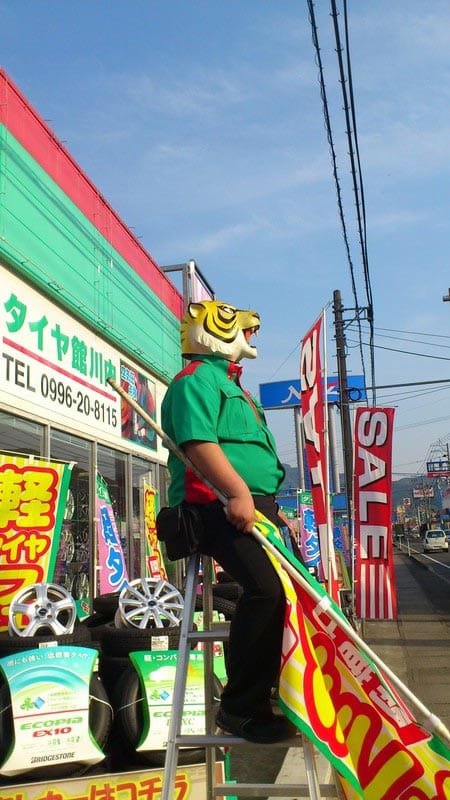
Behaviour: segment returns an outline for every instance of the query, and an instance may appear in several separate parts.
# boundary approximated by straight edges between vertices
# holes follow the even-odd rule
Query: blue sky
[[[262,319],[258,360],[246,363],[246,386],[257,393],[259,383],[299,378],[299,342],[323,308],[327,308],[327,363],[329,375],[336,374],[332,303],[334,289],[341,291],[345,320],[353,319],[354,297],[338,208],[306,0],[79,0],[73,3],[44,0],[0,0],[2,27],[1,65],[160,265],[195,260],[221,299],[260,311]],[[375,325],[375,380],[376,386],[450,378],[450,304],[442,301],[450,286],[450,158],[450,5],[444,0],[425,3],[414,0],[348,0],[350,52],[359,149],[367,222],[367,246]],[[394,478],[423,471],[426,458],[441,453],[450,437],[450,384],[377,390],[377,404],[395,406]],[[366,306],[344,115],[330,4],[319,0],[315,12],[340,185],[359,306]],[[296,464],[293,411],[268,412],[283,461]],[[349,375],[363,372],[355,323],[347,328]],[[363,344],[368,383],[370,379],[369,349]],[[368,342],[367,323],[362,319],[363,342]]]

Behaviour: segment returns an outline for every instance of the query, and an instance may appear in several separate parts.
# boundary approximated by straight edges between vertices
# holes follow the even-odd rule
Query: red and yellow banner
[[[355,550],[355,603],[357,616],[362,619],[395,619],[397,615],[395,576],[393,560],[391,511],[392,507],[392,437],[394,414],[394,408],[358,408],[356,412],[354,458]]]
[[[8,610],[15,595],[29,585],[53,581],[65,505],[71,470],[71,465],[0,453],[0,630],[8,630]]]
[[[146,536],[145,540],[146,550],[146,568],[148,577],[153,578],[159,578],[167,581],[167,575],[161,550],[157,536],[156,530],[157,498],[158,494],[156,490],[147,483],[145,481],[143,485],[144,491],[144,508],[145,530]]]
[[[312,741],[338,772],[347,800],[447,800],[450,796],[450,749],[439,739],[422,728],[415,720],[400,698],[364,652],[355,643],[347,621],[338,606],[282,543],[273,526],[265,519],[255,526],[311,587],[317,599],[311,596],[305,586],[293,580],[275,556],[267,551],[286,591],[287,606],[279,687],[280,706],[287,717]],[[331,608],[342,621],[341,627],[326,611]]]

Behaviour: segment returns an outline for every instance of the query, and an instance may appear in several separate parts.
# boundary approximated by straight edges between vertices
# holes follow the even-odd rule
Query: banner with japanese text
[[[403,798],[426,800],[447,800],[450,796],[450,749],[436,736],[419,725],[396,691],[357,643],[356,637],[341,609],[280,540],[278,531],[262,515],[256,524],[258,530],[295,569],[298,580],[291,576],[272,552],[267,552],[282,582],[287,601],[279,685],[279,705],[288,718],[317,748],[335,768],[340,777],[346,800],[399,800]]]
[[[324,578],[331,593],[336,596],[336,568],[331,536],[329,530],[329,522],[328,505],[329,501],[328,486],[327,461],[325,446],[325,422],[320,347],[322,320],[320,316],[302,340],[300,364],[301,407],[305,444],[305,454],[310,480],[312,500],[319,541],[320,552],[319,579]]]
[[[28,782],[10,788],[6,786],[0,797],[4,800],[152,800],[160,800],[164,784],[164,771],[162,767],[145,769],[141,767],[132,771],[92,774],[66,779],[48,779],[44,782]],[[207,800],[207,769],[205,764],[178,766],[176,774],[173,800]],[[224,761],[217,761],[214,767],[214,778],[216,783],[223,783],[225,779],[225,768]],[[216,800],[226,800],[223,795]]]
[[[354,445],[355,569],[355,599],[356,615],[362,619],[397,619],[396,589],[392,545],[392,438],[394,415],[394,408],[360,408],[356,409]]]
[[[147,576],[151,578],[160,578],[167,581],[167,574],[159,542],[157,538],[156,529],[157,502],[158,492],[145,481],[143,485],[144,497],[145,541],[146,557],[146,564]]]
[[[107,484],[101,475],[97,473],[96,484],[96,508],[99,579],[99,593],[104,594],[112,592],[119,592],[128,582],[128,576],[126,562],[118,530]]]
[[[38,583],[52,582],[59,546],[67,492],[70,480],[72,465],[38,459],[32,456],[28,457],[3,453],[0,457],[0,630],[8,630],[8,611],[14,596],[28,586]]]

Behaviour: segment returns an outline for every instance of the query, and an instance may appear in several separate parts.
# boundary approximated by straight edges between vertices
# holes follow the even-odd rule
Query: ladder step
[[[269,797],[296,798],[304,797],[311,798],[310,789],[306,784],[302,785],[296,784],[257,784],[228,783],[214,785],[214,797],[228,796],[251,797],[260,797],[265,794]],[[334,798],[338,797],[337,788],[331,784],[320,784],[320,794],[321,798]]]
[[[229,636],[229,626],[221,625],[219,627],[205,631],[200,631],[190,630],[187,634],[187,640],[197,642],[204,641],[226,641]]]
[[[292,747],[302,747],[302,738],[300,734],[291,739],[275,743],[268,744],[254,743],[243,738],[224,733],[220,735],[214,734],[178,735],[175,739],[175,743],[180,746],[192,747],[207,746],[227,747],[234,745],[263,748],[277,748],[284,747],[286,750]]]

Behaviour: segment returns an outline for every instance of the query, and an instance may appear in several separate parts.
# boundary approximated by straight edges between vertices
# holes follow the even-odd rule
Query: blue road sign
[[[260,400],[263,408],[268,409],[290,408],[301,405],[300,383],[300,379],[289,381],[290,380],[259,384]],[[350,402],[360,402],[368,400],[365,387],[364,376],[360,375],[351,375],[347,377],[348,393],[348,398]],[[332,376],[327,377],[327,401],[330,403],[340,403],[340,394],[338,377]]]

